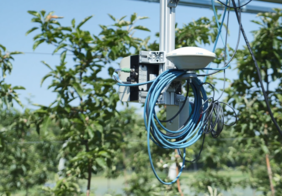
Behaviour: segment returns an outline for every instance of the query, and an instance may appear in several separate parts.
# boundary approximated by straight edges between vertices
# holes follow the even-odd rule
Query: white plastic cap
[[[201,69],[204,68],[216,57],[214,53],[202,48],[196,47],[184,47],[172,51],[167,54],[166,58],[174,64],[178,69],[187,70]]]

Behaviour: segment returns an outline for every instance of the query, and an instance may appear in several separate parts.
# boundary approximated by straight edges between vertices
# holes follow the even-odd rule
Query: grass
[[[102,174],[98,174],[100,175],[97,175],[92,178],[91,187],[91,192],[96,194],[94,195],[97,196],[103,196],[107,193],[109,192],[113,192],[121,194],[123,193],[123,188],[125,188],[125,180],[123,176],[119,176],[118,178],[114,179],[109,179],[105,178]],[[199,172],[195,171],[186,171],[182,174],[181,178],[182,188],[187,195],[191,194],[190,190],[188,185],[183,185],[187,182],[189,182],[194,179],[195,175],[199,175]],[[229,171],[218,171],[221,175],[226,176],[230,176],[232,181],[238,181],[244,179],[246,176],[241,172],[237,170],[231,170]],[[249,188],[243,189],[239,187],[232,190],[227,192],[227,191],[222,192],[224,196],[239,195],[252,195],[252,190]],[[43,195],[41,194],[40,194],[41,186],[37,186],[28,191],[30,196],[37,195]],[[85,180],[78,181],[82,188],[82,192],[86,192],[86,180]],[[25,196],[26,192],[23,190],[15,193],[13,196]],[[51,180],[47,183],[50,185],[55,185],[55,182]],[[155,177],[152,172],[151,178],[155,179]],[[127,178],[130,178],[130,174],[129,172]],[[163,173],[161,175],[165,176],[167,174]]]

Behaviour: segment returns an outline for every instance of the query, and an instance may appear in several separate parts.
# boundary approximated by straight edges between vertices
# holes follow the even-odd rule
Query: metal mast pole
[[[179,0],[160,0],[160,41],[159,50],[164,52],[167,53],[175,49],[175,9]],[[175,102],[174,97],[174,93],[175,89],[171,88],[167,88],[163,92],[164,101],[165,105],[174,105]],[[173,64],[165,58],[165,63],[160,65],[159,68],[159,74],[169,69],[175,68]]]
[[[159,50],[164,52],[167,53],[175,49],[175,8],[177,5],[178,0],[160,0],[160,39]],[[165,58],[165,63],[161,65],[160,64],[159,73],[160,74],[168,69],[174,68],[173,64],[166,59]],[[169,97],[168,98],[165,94],[165,103],[170,105],[169,101],[173,104],[170,100],[170,94]],[[166,94],[166,92],[163,93]]]
[[[175,49],[175,9],[177,5],[178,1],[176,0],[160,0],[160,40],[159,49],[160,51],[164,51],[167,53]],[[160,73],[168,69],[174,68],[173,64],[167,60],[166,59],[166,63],[160,66]]]
[[[179,0],[160,0],[160,39],[159,50],[167,53],[175,49],[175,10]],[[183,98],[179,101],[179,105],[175,105],[175,100],[177,95],[175,93],[175,88],[170,87],[163,92],[166,107],[167,119],[170,119],[179,109],[183,103],[184,97],[178,95],[178,99]],[[182,112],[175,118],[170,122],[167,123],[167,128],[171,130],[176,130],[184,123],[187,118],[189,114],[189,102],[187,102],[184,107]],[[166,70],[175,68],[174,64],[169,61],[165,59],[165,63],[159,66],[159,74]]]

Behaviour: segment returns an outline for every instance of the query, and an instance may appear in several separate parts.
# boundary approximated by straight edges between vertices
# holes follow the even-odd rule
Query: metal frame
[[[265,2],[274,3],[282,4],[282,0],[254,0],[257,1],[261,1]]]
[[[178,4],[179,5],[184,6],[188,6],[204,8],[211,8],[211,1],[209,0],[180,0]],[[272,8],[259,6],[250,5],[246,5],[242,10],[243,12],[255,14],[262,12],[273,12]],[[282,4],[282,0],[257,0],[255,1],[264,2],[273,3]],[[157,3],[162,3],[162,0],[134,0],[137,1],[141,1]],[[218,4],[216,0],[215,3],[215,7],[217,7],[218,9],[222,9],[224,8],[219,2]],[[165,0],[166,2],[169,0]]]

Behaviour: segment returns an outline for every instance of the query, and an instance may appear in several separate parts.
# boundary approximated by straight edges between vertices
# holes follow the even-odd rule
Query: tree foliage
[[[236,158],[241,164],[240,169],[249,174],[248,183],[253,188],[261,191],[265,194],[269,194],[272,186],[275,190],[277,195],[282,194],[281,185],[282,181],[281,176],[281,154],[282,152],[281,139],[271,119],[263,98],[256,70],[251,56],[246,48],[238,52],[237,59],[238,78],[232,82],[231,87],[227,89],[228,98],[231,104],[239,111],[240,117],[240,121],[233,127],[236,147],[240,150]],[[273,13],[262,13],[258,14],[260,20],[251,21],[259,25],[259,30],[253,31],[254,41],[250,43],[261,71],[263,83],[266,89],[267,93],[274,116],[277,120],[280,127],[282,123],[281,112],[281,96],[279,92],[281,92],[281,66],[282,60],[281,19],[282,15],[280,9],[275,9]],[[269,160],[271,166],[266,166]]]
[[[59,65],[53,66],[43,62],[51,71],[42,79],[42,82],[51,77],[52,81],[48,88],[53,90],[57,97],[50,106],[42,106],[33,113],[39,116],[36,123],[46,127],[50,121],[57,123],[60,128],[63,139],[67,141],[61,151],[60,156],[67,159],[67,173],[80,179],[87,179],[88,183],[87,189],[90,193],[91,175],[107,168],[115,169],[112,163],[112,159],[122,139],[122,130],[117,128],[111,123],[112,119],[119,119],[119,114],[116,110],[116,106],[118,99],[117,91],[114,87],[115,82],[111,79],[104,79],[99,76],[105,64],[111,62],[119,57],[129,56],[131,50],[138,51],[142,46],[144,40],[134,37],[134,30],[150,31],[144,27],[134,25],[139,20],[145,19],[147,17],[138,17],[137,14],[133,14],[128,22],[124,18],[116,19],[110,15],[114,22],[110,27],[100,25],[102,31],[97,35],[91,35],[89,31],[82,30],[82,27],[92,16],[86,18],[81,22],[77,24],[73,18],[70,26],[62,26],[58,21],[50,19],[53,12],[46,14],[44,10],[40,12],[30,11],[28,12],[34,16],[32,20],[34,22],[39,23],[39,27],[33,28],[27,32],[29,33],[40,28],[40,32],[34,38],[34,49],[43,43],[52,44],[55,48],[53,53],[61,52],[61,59]],[[71,54],[74,56],[70,67],[66,61],[66,54]],[[110,66],[107,71],[111,75],[114,69]]]
[[[32,22],[37,25],[26,33],[35,33],[33,49],[44,44],[54,45],[53,53],[60,53],[60,61],[55,65],[49,65],[47,61],[41,61],[50,71],[42,78],[42,82],[49,82],[48,88],[57,95],[49,106],[41,105],[34,111],[26,110],[22,112],[9,110],[13,103],[20,103],[17,91],[25,88],[18,86],[13,87],[5,82],[6,74],[11,72],[13,56],[19,52],[8,53],[5,47],[0,44],[0,64],[3,78],[0,82],[0,102],[2,110],[0,117],[0,171],[4,178],[0,177],[0,191],[8,195],[18,189],[25,189],[27,196],[31,187],[44,184],[50,176],[56,179],[56,185],[52,188],[45,187],[39,192],[45,195],[82,195],[83,191],[79,184],[83,179],[87,186],[86,190],[90,195],[92,175],[102,173],[108,178],[124,177],[125,181],[124,195],[179,195],[177,185],[165,186],[158,182],[151,171],[146,148],[146,132],[142,120],[133,108],[118,112],[116,108],[118,99],[115,83],[112,79],[101,77],[101,72],[107,68],[109,77],[115,69],[109,65],[121,57],[139,53],[140,50],[158,50],[158,42],[148,37],[144,40],[135,36],[134,31],[150,31],[145,27],[136,23],[148,17],[138,17],[135,12],[127,21],[126,16],[119,19],[109,15],[114,24],[108,26],[100,25],[100,33],[94,36],[82,26],[93,17],[91,15],[78,23],[73,19],[69,26],[62,26],[52,12],[47,13],[43,10],[39,12],[28,11],[32,16]],[[189,172],[192,178],[181,178],[181,186],[188,186],[192,196],[209,192],[216,195],[218,190],[230,191],[236,187],[249,187],[266,195],[274,191],[278,195],[282,193],[281,162],[281,142],[271,120],[261,93],[258,77],[248,50],[244,48],[236,54],[238,76],[225,91],[227,95],[226,99],[239,113],[239,122],[233,127],[226,127],[217,140],[207,135],[201,156],[197,163],[199,169],[196,174]],[[259,30],[253,31],[254,39],[251,45],[260,66],[264,84],[276,119],[281,125],[281,105],[282,97],[278,94],[282,91],[281,78],[282,49],[281,30],[281,10],[276,9],[274,13],[259,14],[259,21],[252,21],[260,26]],[[176,28],[176,47],[195,46],[213,44],[217,34],[217,26],[214,19],[202,18]],[[161,149],[154,145],[151,149],[155,165],[162,179],[169,182],[166,165],[180,162],[180,158],[172,151]],[[193,160],[198,154],[202,143],[200,141],[187,150],[187,160]],[[234,168],[245,173],[244,178],[234,181],[231,175],[224,175],[221,171],[233,172]],[[65,169],[56,176],[58,159],[66,159]],[[223,49],[216,50],[217,59],[213,63],[220,64],[223,60],[221,53]],[[159,118],[165,118],[165,110],[160,110]],[[216,84],[215,76],[208,78],[211,83]],[[187,170],[191,170],[195,165],[186,164]],[[226,117],[233,114],[226,108],[225,113]],[[40,142],[26,145],[35,140]]]

